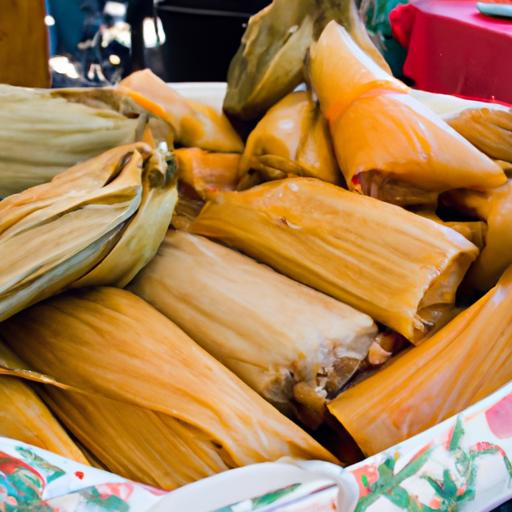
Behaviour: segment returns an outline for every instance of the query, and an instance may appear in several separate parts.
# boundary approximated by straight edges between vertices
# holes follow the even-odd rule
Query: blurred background
[[[269,4],[269,0],[32,0],[9,0],[11,6],[3,11],[0,21],[0,51],[1,60],[8,63],[0,72],[0,81],[18,85],[46,87],[93,86],[115,83],[132,71],[148,67],[166,81],[224,81],[230,61],[237,49],[250,16]],[[391,36],[388,15],[391,9],[406,0],[361,0],[359,6],[370,30],[386,56],[396,74],[400,74],[405,51]],[[50,58],[50,75],[44,66]]]

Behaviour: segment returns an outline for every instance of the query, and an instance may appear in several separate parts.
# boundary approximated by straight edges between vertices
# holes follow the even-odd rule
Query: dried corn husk
[[[325,29],[317,43],[310,49],[310,77],[312,86],[318,96],[322,110],[328,121],[338,162],[350,189],[397,204],[410,205],[435,203],[440,192],[461,187],[482,189],[502,185],[507,179],[501,167],[476,148],[427,107],[410,95],[407,87],[380,68],[357,46],[343,27],[332,21]]]
[[[224,115],[211,106],[187,99],[175,91],[148,69],[131,74],[120,82],[118,90],[129,95],[132,99],[142,107],[162,119],[166,120],[174,129],[176,142],[184,146],[195,147],[210,151],[223,152],[242,152],[243,144],[240,138]]]
[[[216,195],[219,191],[234,190],[238,181],[238,166],[240,159],[240,153],[212,153],[196,148],[181,148],[174,151],[179,174],[178,199],[171,222],[172,226],[177,229],[187,229],[192,221],[198,214],[207,199]]]
[[[508,107],[495,103],[462,99],[449,95],[431,93],[412,89],[411,94],[438,114],[453,128],[489,157],[507,162],[512,162],[512,110]]]
[[[354,0],[325,0],[321,2],[314,0],[296,0],[292,2],[285,0],[276,0],[250,19],[239,49],[232,61],[228,73],[228,87],[223,109],[234,116],[244,119],[253,119],[258,117],[303,81],[303,66],[309,46],[319,35],[327,23],[333,19],[345,26],[360,48],[384,69],[389,70],[387,63],[373,44],[359,15]]]
[[[213,202],[208,202],[190,228],[195,233],[221,239],[295,279],[345,302],[416,342],[429,331],[452,306],[456,290],[469,265],[477,257],[478,249],[457,232],[398,207],[347,191],[339,187],[312,178],[294,178],[264,184],[244,192],[227,192]]]
[[[333,299],[283,276],[245,256],[204,238],[182,232],[169,232],[154,260],[137,276],[130,289],[149,302],[179,326],[203,347],[263,396],[287,414],[292,414],[299,406],[298,415],[311,418],[309,423],[319,424],[322,420],[324,402],[328,395],[333,395],[351,377],[367,354],[370,345],[377,332],[376,326],[370,317]]]
[[[430,210],[421,210],[414,212],[417,214],[441,224],[457,231],[480,249],[484,248],[487,229],[486,223],[482,221],[444,221],[434,212]]]
[[[149,305],[128,291],[112,288],[97,288],[62,295],[32,307],[3,323],[0,328],[1,336],[33,370],[47,374],[56,380],[60,387],[47,386],[45,391],[52,409],[89,451],[111,470],[130,478],[168,489],[235,467],[290,456],[336,460],[308,435],[281,414],[195,343],[180,329]]]
[[[141,142],[112,149],[95,158],[77,165],[55,177],[51,182],[34,187],[0,202],[0,259],[3,263],[0,269],[0,321],[32,304],[66,288],[106,284],[125,286],[154,255],[168,228],[177,196],[172,166],[168,168],[162,156]]]
[[[318,106],[307,92],[293,92],[286,96],[270,109],[249,136],[240,164],[239,172],[240,178],[239,189],[244,189],[264,181],[283,178],[292,175],[315,177],[333,183],[339,183],[341,179],[334,154],[326,121],[323,117]]]
[[[422,431],[461,411],[501,387],[512,379],[512,366],[509,361],[512,356],[512,270],[508,269],[495,288],[419,347],[415,347],[369,378],[344,392],[329,404],[329,410],[352,436],[366,455],[377,453]]]
[[[12,438],[50,451],[84,464],[88,464],[87,460],[59,423],[30,386],[18,379],[13,377],[2,375],[2,367],[19,367],[23,365],[9,349],[0,342],[0,436]]]
[[[149,116],[130,99],[111,89],[39,90],[0,85],[0,198],[48,181],[56,175],[79,162],[92,158],[113,147],[141,140]],[[167,138],[169,144],[173,138]]]
[[[512,180],[509,179],[505,185],[494,189],[489,189],[485,191],[455,190],[444,195],[442,199],[444,203],[457,208],[465,213],[486,221],[487,226],[483,249],[479,257],[470,270],[467,277],[467,283],[481,291],[486,291],[494,285],[507,267],[512,264]]]
[[[235,190],[238,179],[238,167],[240,160],[240,154],[234,153],[213,153],[207,152],[198,148],[183,148],[175,150],[174,154],[180,175],[180,181],[188,187],[200,198],[205,200],[214,195],[220,191]]]
[[[187,230],[200,212],[205,203],[202,199],[197,198],[194,193],[193,195],[188,188],[185,188],[180,185],[178,188],[178,198],[171,222],[171,226],[176,229]]]

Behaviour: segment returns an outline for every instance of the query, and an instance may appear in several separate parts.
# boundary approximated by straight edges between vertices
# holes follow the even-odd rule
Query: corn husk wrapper
[[[377,327],[370,317],[327,296],[298,283],[247,257],[204,238],[182,232],[169,232],[154,260],[137,276],[130,289],[146,300],[178,325],[203,347],[259,393],[287,414],[295,413],[317,426],[322,421],[325,398],[334,395],[357,369],[360,363],[367,355],[369,346],[377,333]]]
[[[180,175],[180,181],[192,191],[200,198],[205,200],[221,191],[231,190],[235,190],[238,180],[238,168],[240,160],[240,154],[234,153],[213,153],[207,152],[198,148],[182,148],[175,150],[174,154]]]
[[[444,221],[434,212],[430,210],[420,210],[415,212],[417,214],[448,227],[458,232],[475,245],[481,250],[485,244],[485,239],[487,231],[487,226],[485,222],[481,221]]]
[[[113,149],[95,158],[77,165],[55,177],[51,182],[34,187],[0,202],[0,258],[3,264],[0,270],[0,321],[27,307],[66,288],[109,284],[124,287],[154,255],[165,235],[177,197],[173,167],[169,168],[161,155],[142,142]]]
[[[316,40],[327,23],[333,19],[344,25],[359,47],[384,69],[389,70],[387,63],[372,42],[360,17],[354,0],[328,0],[320,2],[313,0],[298,0],[291,2],[284,0],[276,0],[250,19],[239,49],[232,61],[228,73],[228,88],[224,103],[224,109],[233,116],[247,120],[257,118],[278,101],[290,92],[303,81],[303,64],[311,43]]]
[[[403,205],[434,204],[440,192],[456,188],[482,188],[500,186],[507,180],[501,167],[476,148],[427,107],[410,95],[407,87],[380,68],[357,46],[343,27],[331,22],[325,29],[318,42],[311,49],[309,73],[312,86],[318,96],[322,110],[328,120],[338,162],[350,189],[390,202]]]
[[[283,273],[343,301],[397,331],[415,343],[432,328],[453,304],[456,289],[468,267],[478,254],[478,249],[457,232],[395,206],[347,191],[339,187],[312,178],[294,178],[264,184],[244,192],[228,192],[205,206],[190,228],[194,233],[221,239]]]
[[[198,147],[207,151],[224,152],[236,152],[240,153],[243,149],[243,144],[240,138],[226,117],[211,106],[187,99],[174,90],[148,69],[133,73],[121,81],[118,87],[119,91],[130,96],[133,100],[143,108],[169,123],[174,129],[175,139],[178,144],[189,147]]]
[[[198,148],[181,148],[174,151],[174,155],[179,173],[178,200],[173,215],[171,223],[175,229],[187,229],[192,221],[199,213],[204,204],[204,201],[222,191],[235,189],[238,182],[238,167],[240,160],[240,153],[215,153],[207,152]]]
[[[249,188],[257,183],[274,179],[281,179],[291,175],[315,177],[331,183],[339,183],[341,179],[334,154],[326,121],[321,114],[318,104],[313,101],[308,92],[292,92],[281,100],[268,111],[249,136],[240,164],[239,172],[240,178],[239,189]]]
[[[500,187],[479,192],[467,190],[455,190],[444,195],[442,199],[445,204],[456,208],[465,213],[483,220],[487,226],[484,246],[479,257],[470,270],[467,277],[467,281],[469,285],[481,291],[485,291],[494,286],[505,269],[512,264],[512,180],[509,179],[507,183]]]
[[[84,464],[88,464],[87,460],[56,419],[31,387],[26,383],[16,378],[2,375],[2,367],[18,367],[23,366],[16,356],[4,345],[0,342],[0,436],[15,439],[50,451]]]
[[[512,355],[512,270],[507,270],[496,287],[476,303],[459,315],[446,326],[423,344],[410,350],[368,379],[344,392],[329,404],[328,409],[348,431],[366,455],[377,453],[426,429],[461,411],[512,380],[512,367],[509,362]]]
[[[495,103],[463,99],[448,95],[439,94],[416,90],[412,90],[411,94],[443,118],[448,124],[479,149],[493,159],[512,162],[512,110],[507,106]]]
[[[31,368],[55,379],[60,387],[47,386],[45,390],[51,408],[81,442],[110,470],[129,478],[168,489],[238,466],[277,459],[283,456],[329,460],[335,462],[334,458],[308,435],[281,414],[189,338],[183,331],[145,302],[127,291],[114,288],[97,288],[89,291],[75,291],[36,305],[3,323],[0,328],[1,336]]]
[[[171,222],[171,226],[176,229],[183,230],[188,230],[191,224],[200,212],[205,203],[202,199],[195,197],[195,195],[190,193],[190,189],[179,186],[178,190],[179,190],[178,198]]]
[[[57,174],[80,162],[96,156],[111,148],[141,140],[149,118],[148,114],[128,98],[111,89],[40,90],[0,85],[0,198],[51,180]],[[166,142],[172,143],[170,136]]]

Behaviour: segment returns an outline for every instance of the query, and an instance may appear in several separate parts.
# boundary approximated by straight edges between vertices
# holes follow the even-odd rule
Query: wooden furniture
[[[45,5],[44,0],[0,0],[0,83],[6,83],[19,86],[40,87],[49,87],[50,83],[48,38],[45,22]]]

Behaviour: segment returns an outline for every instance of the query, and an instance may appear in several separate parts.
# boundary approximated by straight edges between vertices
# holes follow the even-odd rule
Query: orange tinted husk
[[[286,456],[329,460],[335,462],[334,458],[308,435],[280,413],[189,338],[183,331],[149,305],[128,291],[112,288],[98,288],[61,295],[35,306],[1,324],[0,335],[31,368],[57,379],[61,387],[47,386],[48,404],[91,453],[111,470],[121,472],[123,476],[169,489],[232,468],[258,462],[270,461]]]
[[[496,287],[420,346],[409,350],[379,372],[344,392],[329,404],[329,410],[351,435],[366,455],[375,454],[424,430],[461,411],[494,391],[512,379],[512,366],[509,361],[512,356],[512,269],[508,269]]]
[[[415,342],[428,332],[453,305],[456,289],[469,265],[477,257],[478,249],[457,232],[398,207],[374,199],[349,192],[339,187],[311,178],[295,178],[265,183],[244,192],[227,192],[207,204],[189,229],[193,232],[222,240],[276,269],[280,272],[336,298],[371,316]]]

